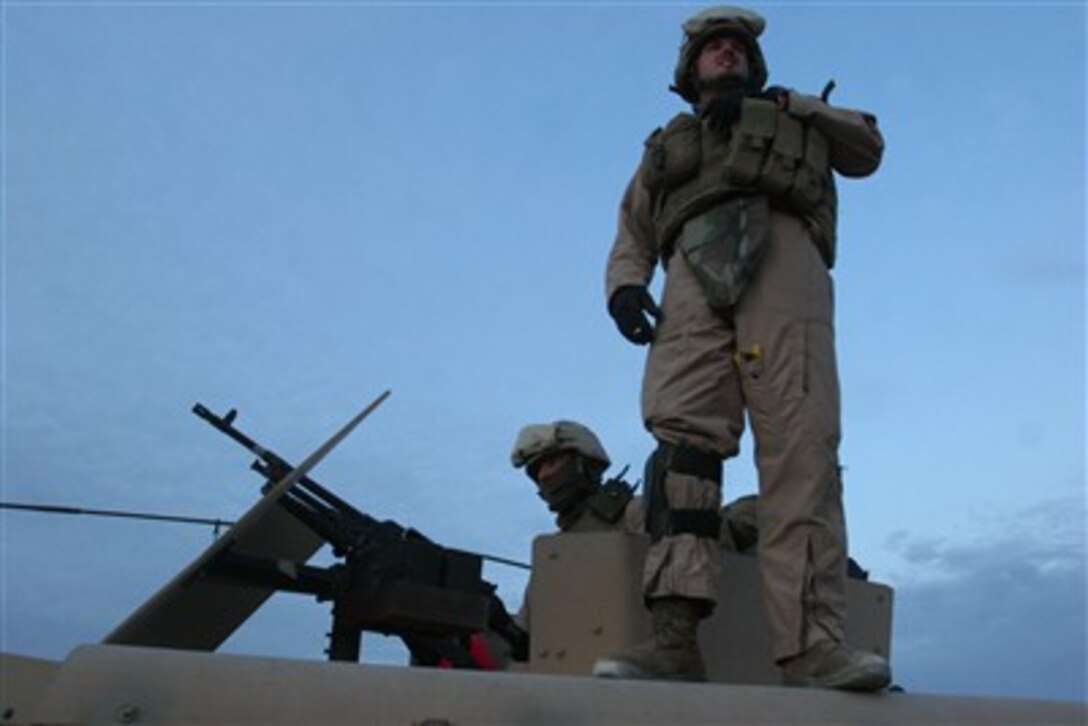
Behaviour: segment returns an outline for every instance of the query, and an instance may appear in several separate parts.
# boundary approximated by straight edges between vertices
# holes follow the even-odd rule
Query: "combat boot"
[[[822,640],[799,655],[786,660],[781,664],[784,685],[819,687],[858,691],[877,691],[887,686],[892,679],[888,661],[879,655],[854,649],[840,642]]]
[[[614,678],[706,681],[705,669],[697,641],[698,622],[707,614],[707,603],[700,600],[675,597],[655,599],[649,602],[652,631],[651,638],[623,651],[598,658],[593,669],[593,676]]]

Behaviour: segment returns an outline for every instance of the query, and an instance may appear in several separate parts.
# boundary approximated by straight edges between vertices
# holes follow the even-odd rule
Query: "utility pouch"
[[[762,99],[744,98],[742,104],[742,109],[740,117],[732,132],[732,137],[725,163],[728,181],[738,185],[745,186],[754,185],[760,176],[766,156],[774,138],[778,113],[776,104]]]
[[[735,197],[688,221],[679,235],[677,246],[700,284],[709,305],[715,310],[728,310],[736,304],[756,269],[765,249],[769,230],[769,205],[765,196]]]
[[[699,121],[690,115],[678,115],[664,128],[657,129],[645,140],[642,167],[643,184],[652,191],[664,190],[668,191],[682,184],[698,174],[700,163],[700,140],[701,130]]]
[[[783,113],[779,113],[774,138],[765,162],[759,183],[760,188],[766,191],[772,197],[784,196],[793,183],[804,158],[804,128],[800,122]]]
[[[805,146],[803,160],[789,194],[790,202],[799,210],[811,210],[821,201],[829,170],[829,152],[827,139],[818,130],[808,127],[805,133]]]

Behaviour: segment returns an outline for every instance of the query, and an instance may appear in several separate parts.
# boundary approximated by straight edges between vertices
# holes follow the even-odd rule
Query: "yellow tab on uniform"
[[[739,366],[743,363],[751,363],[760,360],[763,356],[763,352],[762,348],[759,344],[755,344],[746,350],[740,349],[734,351],[733,356],[734,363]]]

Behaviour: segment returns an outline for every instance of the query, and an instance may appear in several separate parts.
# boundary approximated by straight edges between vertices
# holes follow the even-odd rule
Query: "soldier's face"
[[[539,484],[543,481],[546,481],[555,476],[563,467],[567,462],[573,458],[574,454],[569,451],[562,451],[544,456],[535,464],[534,469],[531,473],[532,478]]]
[[[696,63],[696,70],[699,80],[708,81],[728,76],[747,78],[749,74],[749,63],[745,44],[738,38],[726,36],[713,39],[706,43],[701,50]]]

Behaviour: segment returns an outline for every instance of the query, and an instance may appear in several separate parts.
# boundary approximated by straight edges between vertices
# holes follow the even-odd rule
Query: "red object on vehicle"
[[[491,653],[486,641],[481,633],[473,633],[469,639],[469,654],[476,667],[481,670],[500,670],[501,668],[497,661]],[[453,668],[452,663],[446,658],[441,658],[438,664],[438,668]]]

